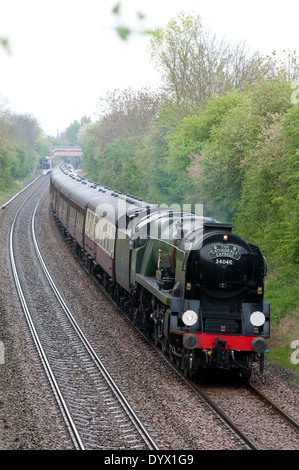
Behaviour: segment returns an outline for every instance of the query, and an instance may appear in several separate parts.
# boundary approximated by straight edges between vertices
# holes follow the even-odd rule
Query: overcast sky
[[[146,87],[157,88],[159,81],[159,76],[149,58],[148,49],[149,39],[136,34],[124,42],[115,34],[116,17],[110,12],[118,0],[0,0],[0,37],[7,37],[10,43],[11,55],[0,47],[0,96],[7,98],[7,107],[15,112],[32,114],[39,122],[45,133],[53,135],[66,129],[72,121],[86,115],[96,119],[99,100],[107,91],[117,88],[123,89],[130,86],[135,89]],[[140,27],[135,18],[137,10],[145,14],[144,27],[153,29],[157,26],[163,26],[180,11],[199,14],[205,27],[231,41],[246,41],[253,51],[258,50],[265,55],[275,50],[280,52],[284,49],[299,49],[298,33],[299,29],[299,2],[295,0],[196,0],[122,0],[122,22],[131,28]]]

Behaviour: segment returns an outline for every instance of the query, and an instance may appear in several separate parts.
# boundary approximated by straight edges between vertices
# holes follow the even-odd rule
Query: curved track
[[[213,411],[220,419],[233,433],[248,450],[259,450],[263,449],[259,443],[255,442],[255,438],[248,437],[251,433],[246,427],[240,426],[234,418],[230,417],[230,413],[224,411],[223,407],[217,404],[217,396],[213,397],[208,392],[209,387],[207,387],[207,392],[194,381],[189,379],[168,357],[164,355],[159,347],[150,339],[139,330],[140,335],[144,338],[145,341],[150,343],[152,347],[156,350],[163,360],[167,362],[175,371],[178,376],[188,385],[198,397],[200,401]],[[274,416],[281,418],[287,423],[291,425],[291,430],[296,434],[299,430],[299,426],[298,422],[255,387],[254,385],[246,381],[242,380],[244,384],[243,389],[248,389],[252,395],[255,395],[259,400],[265,404],[267,410],[271,410]],[[109,295],[104,287],[86,270],[86,272],[95,283],[101,291],[118,310],[127,318],[130,323],[132,323],[127,313],[123,311]]]
[[[280,407],[264,394],[256,387],[251,383],[248,383],[247,386],[248,390],[255,395],[263,402],[269,407],[277,414],[281,417],[288,423],[298,432],[299,432],[299,423]]]
[[[65,282],[60,283],[66,272],[62,270],[60,275],[62,255],[64,268],[70,263],[68,256],[64,257],[68,250],[63,255],[58,248],[58,270],[52,271],[51,252],[46,251],[44,219],[40,217],[42,211],[37,211],[37,202],[43,192],[42,186],[35,191],[35,196],[26,200],[22,207],[27,210],[20,210],[15,218],[11,232],[10,244],[17,259],[14,263],[17,270],[16,277],[20,287],[20,296],[24,311],[28,310],[32,316],[27,321],[31,330],[37,334],[35,344],[41,343],[42,349],[39,354],[45,364],[47,378],[53,377],[52,390],[60,402],[57,414],[62,416],[67,424],[64,431],[70,443],[66,448],[87,449],[157,449],[156,441],[150,442],[151,438],[145,435],[145,441],[141,436],[144,430],[136,431],[133,425],[134,417],[129,419],[127,411],[120,410],[116,396],[118,392],[112,393],[109,389],[105,375],[110,366],[101,355],[106,345],[97,342],[86,328],[85,315],[81,318],[77,314],[77,290],[70,296],[67,288],[64,292],[65,297],[72,306],[80,323],[84,325],[86,333],[82,332],[83,343],[87,337],[92,339],[94,345],[83,345],[77,338],[77,325],[64,307],[64,299],[58,294],[59,300],[54,300],[53,293],[57,288],[51,277],[47,277],[47,269],[40,254],[36,256],[36,249],[39,253],[38,240],[53,274],[59,279],[59,285],[65,289]],[[194,382],[181,375],[185,384],[190,383],[190,394],[184,384],[184,391],[193,402],[194,417],[197,405],[207,428],[207,415],[222,416],[214,422],[222,421],[221,428],[227,428],[222,437],[224,447],[230,438],[232,428],[238,442],[248,449],[258,449],[267,448],[252,429],[246,427],[247,423],[234,413],[233,405],[225,406],[231,393],[223,388],[224,403],[208,385],[199,389]],[[267,402],[261,414],[267,414],[275,408],[273,402]],[[135,399],[128,390],[123,390],[135,408]],[[247,414],[247,398],[250,394],[247,391],[246,398],[244,393],[242,405]],[[277,435],[278,440],[286,430],[288,425],[282,423],[282,429]],[[38,218],[39,238],[35,235],[36,215]],[[211,434],[208,439],[198,443],[199,447],[208,445]],[[124,383],[117,374],[111,382]],[[155,429],[151,420],[145,419],[146,425],[150,424],[148,429]],[[54,231],[52,237],[48,238],[57,249]],[[182,390],[178,398],[178,405],[182,405]],[[252,397],[253,406],[258,407],[258,401]],[[169,398],[177,387],[173,383]],[[97,280],[91,277],[94,281],[94,285],[100,286]],[[182,381],[173,376],[178,385]],[[159,437],[155,440],[160,443],[161,435],[159,430]],[[99,351],[91,360],[94,350]],[[176,414],[182,410],[172,408]],[[91,282],[86,278],[85,286]],[[102,367],[104,376],[98,370]],[[284,442],[281,448],[288,448]],[[97,354],[101,357],[98,365]],[[98,383],[99,375],[103,380]],[[72,262],[74,271],[76,262]],[[287,434],[295,433],[291,429]],[[115,304],[106,293],[111,303]],[[157,418],[155,410],[154,423]],[[66,285],[70,286],[70,279]],[[184,446],[176,448],[190,448]]]
[[[159,449],[122,393],[116,385],[102,362],[77,324],[59,292],[44,263],[38,245],[35,233],[35,216],[39,201],[33,203],[33,199],[40,199],[41,185],[23,204],[16,215],[11,228],[10,237],[10,254],[13,273],[19,296],[30,330],[55,396],[76,449],[96,449],[105,448],[142,449]],[[36,261],[31,261],[28,270],[28,254],[33,255],[35,249],[42,268],[38,267]],[[39,309],[38,297],[43,296],[43,308]],[[29,205],[32,216],[31,221],[28,220],[28,209]],[[107,445],[107,436],[110,432],[110,443]],[[47,283],[51,284],[51,289],[47,288]],[[54,291],[56,300],[52,300]],[[119,439],[114,438],[118,433]]]

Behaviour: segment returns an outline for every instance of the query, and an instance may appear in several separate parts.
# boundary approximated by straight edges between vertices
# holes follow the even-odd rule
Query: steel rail
[[[74,444],[78,450],[84,450],[83,444],[69,411],[59,387],[49,363],[47,357],[39,339],[38,335],[34,326],[33,322],[21,285],[16,266],[14,253],[13,242],[15,223],[24,205],[34,193],[31,193],[26,199],[20,207],[15,216],[11,226],[9,243],[10,251],[10,257],[13,275],[15,282],[18,294],[31,334],[45,370],[56,399],[58,403]]]
[[[199,386],[194,383],[181,371],[175,366],[169,358],[164,355],[158,346],[151,342],[152,345],[160,355],[195,392],[213,409],[230,428],[234,431],[250,450],[260,450],[262,449],[249,439],[246,435],[221,409]],[[262,401],[266,403],[280,416],[298,431],[299,431],[299,423],[270,399],[266,396],[250,382],[247,382],[246,387],[250,392],[254,394]],[[149,339],[145,336],[141,333],[147,341]]]
[[[249,450],[260,450],[260,447],[259,447],[247,437],[245,433],[235,424],[217,404],[197,385],[188,378],[183,372],[179,370],[173,362],[166,356],[165,356],[157,345],[150,341],[150,343],[158,353],[174,370],[183,381],[202,399],[204,403],[208,405],[216,414],[243,442]],[[146,336],[145,337],[141,331],[141,333],[147,341],[149,341]]]
[[[23,192],[29,187],[37,181],[41,176],[42,175],[39,175],[31,182],[21,190],[17,193],[15,195],[2,205],[1,204],[0,209],[4,209],[15,199]]]
[[[50,285],[58,300],[61,306],[68,318],[70,322],[90,356],[98,368],[100,372],[105,379],[107,383],[129,418],[150,450],[159,450],[158,446],[150,435],[121,391],[98,356],[77,323],[63,298],[60,293],[51,276],[43,259],[38,243],[35,231],[35,220],[38,207],[43,196],[42,196],[35,208],[32,219],[32,234],[35,247],[38,258]]]
[[[287,413],[270,399],[266,396],[256,387],[250,382],[247,385],[248,390],[252,393],[253,393],[262,401],[266,403],[279,415],[290,424],[298,431],[299,431],[299,423],[295,420]]]
[[[209,408],[214,412],[233,433],[235,433],[244,444],[247,449],[252,450],[260,450],[260,448],[247,437],[244,433],[218,406],[215,402],[182,372],[175,365],[168,357],[164,355],[160,348],[141,331],[137,327],[136,329],[146,342],[150,344],[161,357],[166,362],[170,365],[180,378],[184,380],[188,386],[192,389]],[[86,273],[99,289],[121,314],[132,324],[133,323],[126,312],[120,308],[117,304],[109,295],[107,291],[86,269]]]

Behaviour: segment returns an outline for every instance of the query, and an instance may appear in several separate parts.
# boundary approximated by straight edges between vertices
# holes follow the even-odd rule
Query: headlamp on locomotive
[[[200,368],[210,368],[241,371],[246,376],[250,376],[252,360],[259,360],[263,369],[263,354],[267,347],[265,338],[269,336],[269,304],[263,300],[265,268],[265,261],[258,247],[247,243],[232,232],[232,226],[219,223],[213,219],[197,217],[188,213],[171,213],[166,211],[147,219],[147,223],[159,224],[158,237],[148,238],[135,247],[136,252],[133,257],[133,272],[132,279],[136,281],[136,285],[142,285],[142,297],[138,296],[139,301],[135,315],[136,320],[139,313],[139,326],[149,328],[146,312],[150,311],[150,317],[153,322],[152,329],[156,342],[160,343],[164,351],[176,359],[183,369],[192,374]],[[174,234],[180,226],[181,238],[166,239],[163,231],[165,226],[170,233],[172,224]],[[142,261],[134,265],[142,252]],[[140,224],[143,229],[146,224],[145,218]],[[141,307],[140,298],[146,307]]]
[[[152,206],[132,196],[120,194],[95,184],[89,184],[82,178],[74,176],[72,169],[63,166],[51,172],[51,204],[56,220],[73,243],[74,250],[90,270],[106,287],[122,308],[127,309],[136,326],[149,332],[164,351],[190,376],[202,368],[240,371],[249,377],[253,360],[259,360],[262,371],[264,353],[267,347],[266,340],[270,333],[270,306],[264,299],[264,277],[266,273],[265,261],[259,248],[246,242],[232,232],[232,226],[191,212]]]

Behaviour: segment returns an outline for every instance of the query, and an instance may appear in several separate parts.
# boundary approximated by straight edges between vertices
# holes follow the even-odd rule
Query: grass
[[[283,286],[278,280],[273,280],[268,283],[266,291],[266,300],[271,302],[271,338],[269,344],[269,353],[266,358],[276,363],[293,373],[297,380],[299,380],[299,317],[298,310],[294,311],[294,307],[298,301],[298,292],[297,283],[292,283]],[[32,174],[23,180],[17,180],[10,189],[4,191],[0,191],[0,206],[6,202],[33,180],[37,175]],[[292,349],[291,345],[295,346]],[[294,344],[296,340],[298,343]],[[289,312],[295,312],[292,314]]]
[[[36,173],[35,175],[31,174],[31,175],[22,180],[18,180],[14,182],[12,186],[8,189],[4,190],[0,190],[0,206],[1,206],[9,200],[16,194],[21,190],[28,184],[35,179],[38,175]]]
[[[299,381],[299,340],[298,345],[294,349],[282,347],[278,347],[270,350],[269,355],[268,353],[266,358],[280,365],[285,369],[288,370],[294,374],[295,378]],[[296,365],[294,361],[298,362]]]
[[[279,364],[284,368],[292,372],[298,381],[299,377],[299,321],[298,298],[298,270],[294,264],[291,270],[288,266],[288,273],[285,272],[287,267],[282,265],[281,269],[277,269],[275,275],[270,272],[270,278],[266,284],[265,299],[270,303],[271,319],[269,348],[270,352],[266,355],[268,359]]]
[[[298,310],[295,310],[292,314],[286,315],[278,320],[271,322],[271,327],[269,345],[269,354],[267,354],[267,358],[279,364],[284,368],[292,372],[298,381],[299,377],[299,317]]]

